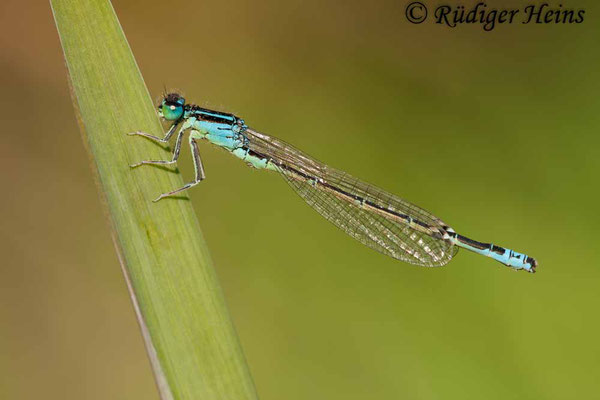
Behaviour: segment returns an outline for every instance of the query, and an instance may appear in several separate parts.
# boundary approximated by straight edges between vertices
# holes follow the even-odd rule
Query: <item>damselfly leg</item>
[[[133,132],[128,133],[128,135],[133,136],[140,136],[145,137],[152,140],[164,143],[168,143],[168,142],[175,131],[178,124],[176,123],[170,127],[164,138],[162,138],[139,131]]]
[[[178,189],[162,194],[153,201],[157,202],[166,197],[172,196],[188,189],[194,186],[200,182],[205,178],[205,174],[197,143],[190,134],[189,139],[190,148],[193,156],[193,158],[195,173],[195,180]],[[143,165],[168,165],[177,163],[180,153],[182,140],[185,132],[189,127],[184,124],[178,132],[172,158],[171,160],[145,160],[135,164],[130,165],[131,168],[135,168]],[[167,143],[174,133],[178,124],[179,123],[174,123],[167,132],[164,138],[159,137],[142,132],[134,132],[127,134],[133,136],[141,136],[158,142]]]
[[[142,165],[152,164],[159,165],[168,165],[176,163],[180,154],[181,144],[185,129],[181,128],[177,136],[175,147],[173,153],[172,159],[170,161],[166,160],[145,160],[135,164],[130,165],[130,167],[135,168]],[[144,137],[155,138],[155,136],[149,135],[141,132],[136,134]],[[165,138],[168,142],[168,140],[172,134],[171,131],[174,131],[174,129],[170,129]],[[160,141],[163,142],[163,139],[156,138]]]
[[[186,190],[196,185],[205,179],[205,174],[201,158],[199,152],[198,145],[190,134],[189,140],[191,151],[192,152],[195,171],[195,178],[193,182],[188,183],[182,187],[173,191],[166,193],[162,194],[157,198],[152,202],[157,202],[166,197],[172,196],[176,194]]]

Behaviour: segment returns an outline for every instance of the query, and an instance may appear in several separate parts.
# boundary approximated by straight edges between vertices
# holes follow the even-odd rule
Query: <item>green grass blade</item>
[[[115,242],[160,390],[162,399],[256,399],[256,393],[200,230],[197,218],[189,201],[182,199],[167,199],[155,204],[150,201],[161,193],[184,185],[180,175],[159,168],[145,167],[131,170],[128,165],[144,159],[166,159],[171,156],[167,150],[140,137],[130,137],[125,133],[140,130],[159,136],[163,133],[148,92],[111,4],[105,0],[51,0],[52,6],[65,57],[75,105],[83,135],[98,180],[100,193],[105,201]]]

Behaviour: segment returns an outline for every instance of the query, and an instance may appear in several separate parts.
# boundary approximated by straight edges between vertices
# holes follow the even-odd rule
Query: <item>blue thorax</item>
[[[243,120],[234,115],[206,109],[193,105],[186,105],[184,117],[192,130],[199,132],[200,135],[212,143],[225,148],[231,151],[244,145],[244,137],[241,133],[247,128]]]

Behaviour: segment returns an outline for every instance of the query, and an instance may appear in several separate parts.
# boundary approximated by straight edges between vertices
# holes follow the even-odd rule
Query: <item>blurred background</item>
[[[538,274],[516,273],[489,259],[463,251],[445,268],[425,269],[397,262],[353,241],[303,203],[277,175],[252,170],[223,151],[201,144],[207,180],[189,194],[198,214],[261,399],[559,399],[597,396],[600,352],[598,228],[598,197],[600,105],[599,5],[594,1],[564,0],[564,7],[586,9],[585,22],[571,25],[501,25],[486,33],[479,24],[450,28],[427,21],[417,26],[405,21],[406,1],[379,0],[374,2],[328,0],[180,2],[117,0],[113,3],[152,95],[159,96],[164,86],[182,89],[192,103],[238,114],[251,126],[286,140],[327,163],[395,193],[433,212],[463,234],[525,252],[539,260]],[[7,399],[159,399],[73,113],[61,50],[48,1],[1,1],[0,72],[2,98],[0,274],[0,397]],[[179,167],[187,179],[194,173],[186,146]],[[240,204],[253,211],[244,230],[239,229]],[[525,7],[525,1],[493,1],[494,7]]]

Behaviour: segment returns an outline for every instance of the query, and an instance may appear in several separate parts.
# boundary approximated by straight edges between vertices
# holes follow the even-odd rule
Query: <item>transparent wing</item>
[[[337,170],[323,164],[290,145],[278,139],[248,129],[243,133],[248,139],[248,146],[251,151],[270,160],[269,164],[283,175],[292,188],[312,207],[327,219],[360,242],[380,252],[409,263],[424,266],[441,266],[449,262],[459,249],[449,241],[444,239],[448,227],[444,222],[422,209],[381,189],[361,181],[342,171]]]

